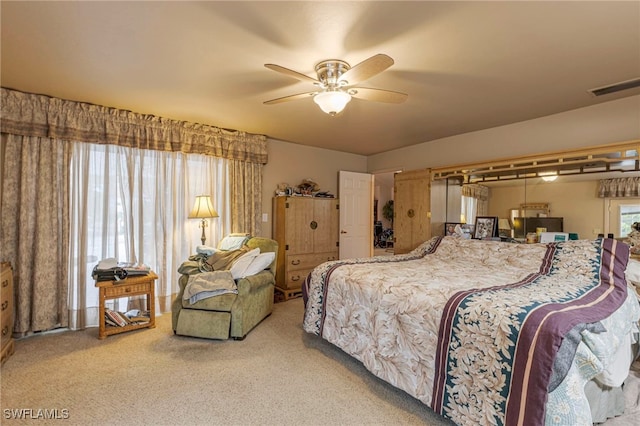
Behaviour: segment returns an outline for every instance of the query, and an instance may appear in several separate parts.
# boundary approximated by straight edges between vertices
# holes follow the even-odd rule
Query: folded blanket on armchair
[[[189,303],[193,304],[200,300],[211,297],[223,294],[232,293],[237,294],[238,292],[236,284],[229,269],[220,271],[205,272],[198,274],[189,276],[189,278],[183,294],[183,299],[188,299]]]
[[[234,261],[246,253],[250,250],[248,246],[242,246],[241,248],[233,250],[227,251],[220,251],[214,253],[206,259],[205,263],[211,270],[215,271],[226,270],[230,269]]]

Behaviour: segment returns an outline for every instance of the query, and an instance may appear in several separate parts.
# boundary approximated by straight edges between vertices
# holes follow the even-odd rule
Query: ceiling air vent
[[[597,88],[588,90],[593,96],[600,96],[617,92],[634,88],[640,87],[640,78],[637,78],[629,80]]]

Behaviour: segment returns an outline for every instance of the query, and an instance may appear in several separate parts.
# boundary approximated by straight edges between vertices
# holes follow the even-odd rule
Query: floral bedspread
[[[610,240],[528,245],[435,237],[407,255],[328,262],[314,269],[305,282],[305,316],[303,326],[307,332],[319,335],[359,360],[374,374],[415,397],[458,424],[555,423],[574,424],[579,415],[561,401],[584,397],[567,394],[577,388],[570,383],[592,378],[573,365],[547,402],[549,380],[555,357],[565,332],[580,324],[606,320],[623,305],[629,307],[616,322],[624,324],[618,332],[627,334],[640,315],[636,304],[628,303],[624,271],[626,265],[625,246]],[[600,370],[607,360],[601,355],[616,345],[601,338],[607,348],[597,348],[597,339],[582,339],[577,349],[582,360],[592,354],[601,361]],[[590,330],[583,330],[581,335],[589,337]]]

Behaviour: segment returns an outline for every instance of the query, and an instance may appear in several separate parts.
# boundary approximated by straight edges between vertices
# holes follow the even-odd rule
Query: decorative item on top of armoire
[[[302,295],[301,287],[308,273],[316,266],[326,261],[338,259],[338,244],[339,240],[338,227],[339,217],[338,200],[334,198],[326,198],[293,196],[295,197],[273,197],[273,237],[278,243],[278,248],[276,282],[276,292],[283,294],[285,300]]]
[[[208,225],[207,220],[205,219],[220,217],[216,211],[213,206],[210,196],[206,195],[201,195],[196,197],[195,204],[188,217],[190,218],[197,218],[201,219],[200,227],[202,228],[202,232],[201,239],[202,245],[205,245],[206,237],[205,233],[205,229]]]
[[[14,319],[13,314],[13,307],[14,303],[13,296],[13,272],[10,263],[6,262],[1,262],[1,271],[0,278],[1,286],[0,290],[1,302],[0,328],[1,332],[0,341],[0,362],[3,364],[10,355],[14,354],[14,341],[12,336]]]

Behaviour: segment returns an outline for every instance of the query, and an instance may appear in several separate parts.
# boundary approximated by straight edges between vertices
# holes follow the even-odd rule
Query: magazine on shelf
[[[105,318],[109,320],[110,322],[114,323],[118,326],[123,327],[130,323],[130,320],[124,315],[116,311],[114,311],[110,309],[105,309]]]

